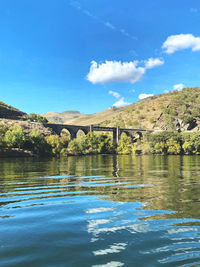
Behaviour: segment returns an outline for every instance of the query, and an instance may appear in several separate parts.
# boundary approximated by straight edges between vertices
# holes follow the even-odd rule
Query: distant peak
[[[61,114],[80,114],[80,112],[75,110],[71,110],[67,111],[61,112]]]

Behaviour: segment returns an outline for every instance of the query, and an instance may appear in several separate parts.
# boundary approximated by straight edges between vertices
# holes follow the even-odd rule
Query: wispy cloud
[[[113,30],[116,30],[116,27],[109,22],[105,22],[104,25],[109,28]]]
[[[131,104],[128,102],[126,102],[124,97],[121,97],[121,96],[118,92],[112,91],[110,89],[109,94],[111,95],[117,99],[119,99],[112,105],[115,107],[121,107]]]
[[[69,3],[72,7],[78,10],[89,17],[97,21],[102,24],[106,27],[113,31],[117,31],[121,33],[122,35],[131,39],[137,40],[137,37],[133,36],[124,29],[121,29],[117,27],[110,22],[109,21],[105,21],[101,19],[92,13],[88,10],[82,7],[80,2],[79,2],[75,0],[73,0],[69,1]]]
[[[117,92],[110,90],[109,93],[111,95],[118,99],[119,97],[120,99],[120,94]]]

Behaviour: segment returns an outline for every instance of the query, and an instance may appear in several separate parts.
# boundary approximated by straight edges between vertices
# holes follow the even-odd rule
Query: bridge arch
[[[62,135],[66,135],[69,139],[71,139],[71,135],[70,131],[66,128],[63,128],[60,133],[61,137]]]
[[[136,134],[137,134],[139,138],[137,139],[142,139],[143,135],[143,133],[139,131],[137,131]]]
[[[76,137],[80,137],[86,135],[88,132],[86,130],[82,129],[78,129],[77,134],[76,132]]]
[[[70,135],[70,140],[71,140],[75,139],[77,134],[77,130],[67,127],[63,127],[60,132],[60,135],[65,133],[69,133],[67,134]]]

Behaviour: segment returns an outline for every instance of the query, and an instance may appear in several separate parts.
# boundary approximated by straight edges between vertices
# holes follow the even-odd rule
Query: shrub
[[[80,138],[76,138],[76,139],[70,141],[67,149],[67,153],[70,154],[74,155],[87,154],[106,153],[113,153],[114,151],[114,147],[111,140],[110,136],[109,136],[102,134],[98,135],[92,132],[90,132],[85,136]]]
[[[48,123],[48,120],[44,117],[40,115],[34,113],[30,113],[28,116],[28,120],[32,121],[32,122],[36,121],[34,122],[47,123]]]
[[[127,134],[123,132],[120,137],[120,139],[118,143],[117,152],[120,154],[130,154],[132,151],[133,150],[132,145],[132,141],[131,137],[127,136]]]
[[[61,138],[57,135],[52,135],[45,137],[45,140],[47,144],[51,147],[51,153],[54,155],[58,155],[61,151],[63,147],[63,143],[61,142]]]
[[[27,134],[19,125],[15,125],[11,127],[5,132],[5,139],[4,137],[5,142],[8,147],[19,148],[23,148],[25,143],[26,143],[27,139]]]
[[[4,148],[6,145],[5,138],[5,134],[7,130],[7,127],[2,123],[0,123],[0,148]]]
[[[188,124],[189,123],[193,120],[193,116],[188,114],[184,114],[180,115],[180,117],[181,121],[182,120],[184,124]]]
[[[141,120],[145,119],[147,117],[143,115],[140,115],[138,118]]]
[[[183,142],[184,142],[182,146],[183,148],[184,153],[187,154],[200,154],[200,133],[184,133],[182,134]]]
[[[133,121],[132,124],[133,127],[136,127],[140,125],[141,124],[137,121]]]
[[[153,134],[150,136],[150,149],[151,153],[156,154],[180,154],[181,152],[181,136],[179,133],[175,132],[165,131],[167,132],[164,132]]]
[[[35,130],[33,130],[29,137],[29,141],[31,149],[34,153],[39,154],[51,154],[51,145],[47,143],[47,142],[44,135],[40,133],[36,128]]]

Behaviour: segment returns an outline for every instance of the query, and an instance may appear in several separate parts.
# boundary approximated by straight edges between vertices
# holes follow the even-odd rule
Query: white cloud
[[[105,63],[98,64],[96,61],[92,61],[91,64],[90,70],[86,78],[86,79],[94,84],[100,83],[101,84],[109,82],[127,82],[134,83],[140,81],[143,77],[146,71],[146,69],[148,69],[159,66],[164,64],[164,62],[157,58],[151,58],[146,61],[133,61],[129,62],[113,61],[105,61]],[[144,64],[145,62],[145,66],[142,67],[138,65],[143,63]]]
[[[124,97],[121,97],[118,101],[113,104],[113,106],[117,107],[121,107],[131,104],[127,102],[125,102]]]
[[[190,34],[180,34],[178,35],[172,35],[167,38],[162,47],[165,51],[165,53],[170,54],[171,54],[179,50],[181,50],[190,48],[193,50],[191,51],[196,51],[200,50],[200,37],[195,37],[194,35]]]
[[[138,81],[141,80],[145,72],[145,68],[141,67],[138,67],[138,61],[129,62],[105,61],[107,62],[101,64],[97,64],[97,62],[93,61],[92,60],[90,70],[87,76],[87,80],[93,83],[94,84],[98,83],[117,82],[129,82],[133,83]]]
[[[138,97],[140,100],[153,96],[153,94],[149,94],[143,93],[138,96]]]
[[[173,90],[177,90],[180,91],[184,88],[184,84],[180,83],[181,84],[177,84],[173,86]]]
[[[110,90],[109,93],[110,94],[114,96],[115,98],[119,99],[120,98],[120,94],[114,91]]]
[[[162,60],[158,58],[150,58],[146,61],[145,62],[145,67],[146,69],[150,69],[155,67],[160,66],[164,64],[164,60]]]

